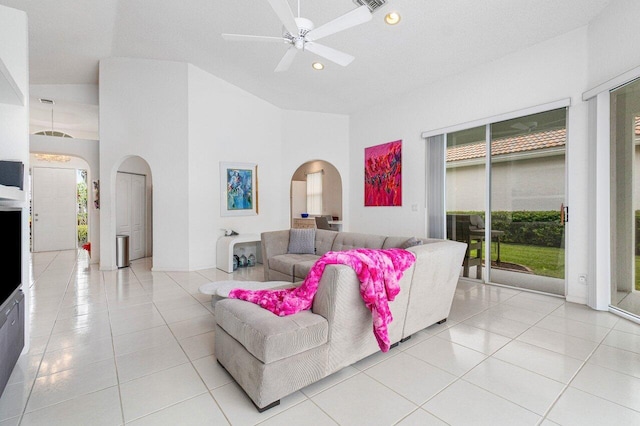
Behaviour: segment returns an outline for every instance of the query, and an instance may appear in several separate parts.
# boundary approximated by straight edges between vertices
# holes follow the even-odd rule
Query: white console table
[[[217,268],[228,273],[233,273],[233,260],[234,248],[236,244],[245,243],[258,243],[262,240],[259,234],[240,234],[240,235],[220,237],[217,242],[217,247],[216,262]],[[261,250],[259,244],[256,244],[256,256],[257,262],[261,262]]]

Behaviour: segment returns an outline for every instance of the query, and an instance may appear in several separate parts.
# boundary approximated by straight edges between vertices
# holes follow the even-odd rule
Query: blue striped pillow
[[[315,228],[307,228],[303,229],[291,229],[290,234],[288,250],[288,253],[293,254],[315,254]]]

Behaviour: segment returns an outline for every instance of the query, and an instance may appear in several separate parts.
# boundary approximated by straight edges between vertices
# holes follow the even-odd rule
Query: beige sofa
[[[294,254],[288,253],[290,230],[265,232],[261,234],[261,246],[265,281],[287,281],[294,282],[303,280],[317,259],[329,251],[342,251],[357,248],[386,249],[399,247],[408,240],[408,237],[398,237],[348,232],[339,232],[327,230],[315,229],[315,254]],[[423,243],[431,240],[421,239]]]
[[[364,305],[359,292],[359,281],[354,271],[346,265],[328,265],[324,271],[311,309],[290,316],[280,317],[252,303],[235,299],[221,300],[216,305],[215,353],[218,361],[234,378],[261,412],[278,404],[280,399],[380,350],[373,334],[371,313]],[[388,329],[390,342],[396,344],[409,338],[413,334],[435,323],[445,320],[449,314],[466,247],[464,243],[445,240],[423,240],[424,244],[408,248],[416,255],[416,263],[406,270],[400,283],[401,291],[390,304],[393,320]],[[274,255],[277,244],[288,240],[287,231],[276,231],[277,235],[261,235],[268,246],[263,261],[268,279],[298,278],[295,265],[313,260],[303,258],[292,266],[293,278],[277,270],[271,269],[269,261]],[[348,235],[338,240],[346,248],[349,244],[360,242],[362,247],[372,241],[379,241],[379,248],[397,247],[406,241],[406,237],[367,236],[363,234],[339,233]],[[318,232],[319,245],[328,244],[322,232]]]

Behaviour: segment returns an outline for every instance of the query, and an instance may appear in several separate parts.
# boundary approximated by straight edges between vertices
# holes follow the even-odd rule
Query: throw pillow
[[[411,237],[401,244],[400,248],[405,249],[415,246],[424,244],[423,243],[423,241],[418,239],[415,237]]]
[[[303,229],[290,229],[290,236],[288,249],[288,253],[293,254],[315,254],[315,228],[307,228]]]

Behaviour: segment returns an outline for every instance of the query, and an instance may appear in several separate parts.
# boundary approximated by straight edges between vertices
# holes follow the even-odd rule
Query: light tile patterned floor
[[[89,265],[85,251],[39,253],[32,256],[31,349],[20,359],[0,400],[0,425],[223,425],[289,425],[293,424],[344,425],[441,425],[445,424],[538,425],[640,424],[640,326],[606,312],[600,312],[553,297],[460,281],[450,316],[446,324],[429,327],[386,354],[378,353],[283,399],[280,406],[259,414],[243,392],[215,360],[213,342],[215,321],[208,296],[197,293],[200,285],[209,281],[262,279],[262,267],[244,268],[230,275],[216,269],[194,272],[152,272],[150,258],[133,262],[131,267],[115,271],[99,271],[96,265]]]

